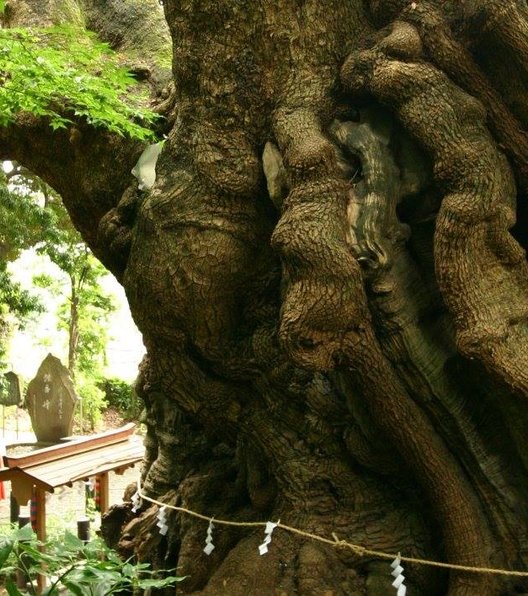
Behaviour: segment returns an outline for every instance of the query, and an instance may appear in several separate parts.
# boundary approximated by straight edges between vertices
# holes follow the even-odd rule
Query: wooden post
[[[46,491],[40,487],[36,487],[36,534],[39,541],[43,543],[46,541]],[[41,595],[46,586],[46,577],[42,574],[39,573],[37,577],[37,594]]]
[[[17,587],[25,590],[27,588],[27,584],[31,581],[28,575],[26,575],[22,569],[17,569],[16,574],[16,583]],[[29,524],[30,522],[30,516],[24,515],[19,515],[18,520],[18,527],[21,528]],[[26,554],[21,554],[27,564],[31,564]]]
[[[99,506],[101,514],[104,514],[109,508],[109,480],[108,473],[103,473],[97,476],[99,483]]]
[[[77,520],[77,535],[79,539],[83,541],[84,544],[87,544],[90,540],[90,519],[86,518],[81,518]]]
[[[10,491],[10,522],[13,524],[17,523],[18,518],[19,520],[20,511],[20,507],[17,501],[14,496],[12,491]]]

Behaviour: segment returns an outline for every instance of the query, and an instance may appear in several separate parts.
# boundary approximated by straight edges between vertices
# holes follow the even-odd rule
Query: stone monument
[[[29,383],[27,391],[26,404],[32,423],[33,430],[39,442],[56,442],[72,433],[73,417],[77,397],[68,370],[59,360],[50,353],[42,362],[34,379]]]
[[[18,375],[11,371],[3,374],[7,381],[7,386],[4,390],[0,392],[0,405],[7,406],[15,405],[20,406],[22,402],[22,383]]]

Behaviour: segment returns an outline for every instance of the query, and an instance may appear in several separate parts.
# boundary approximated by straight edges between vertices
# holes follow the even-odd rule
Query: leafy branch
[[[66,588],[68,592],[77,596],[105,596],[127,590],[144,590],[150,588],[163,588],[172,586],[186,578],[173,575],[159,577],[161,572],[152,571],[147,563],[135,563],[131,561],[123,561],[116,552],[109,548],[99,539],[85,544],[68,530],[61,539],[41,545],[37,540],[29,525],[0,540],[0,574],[6,578],[5,586],[9,596],[23,596],[37,593],[34,583],[37,574],[44,574],[50,581],[49,587],[43,592],[43,596],[56,596]],[[11,579],[12,574],[17,570],[22,571],[29,579],[26,591],[21,591]],[[171,572],[163,571],[164,576]]]
[[[154,134],[150,128],[159,116],[144,106],[145,101],[134,78],[129,71],[120,65],[115,54],[108,45],[97,40],[95,34],[72,26],[62,25],[43,29],[26,29],[20,28],[0,29],[0,125],[5,126],[13,122],[18,114],[25,113],[47,117],[53,129],[64,128],[70,125],[73,117],[83,117],[91,125],[105,128],[112,132],[143,140],[154,138]]]

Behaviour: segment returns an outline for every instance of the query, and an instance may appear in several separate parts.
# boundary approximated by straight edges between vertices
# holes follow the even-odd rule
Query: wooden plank
[[[11,482],[11,493],[21,507],[25,507],[33,494],[33,486],[34,484],[33,479],[22,472],[15,474],[10,478]]]
[[[46,538],[46,491],[39,487],[36,487],[36,505],[37,509],[36,514],[36,529],[37,539],[42,542],[45,542]]]
[[[20,470],[28,474],[37,476],[50,475],[50,484],[52,476],[61,475],[61,470],[64,471],[63,477],[69,474],[65,470],[77,468],[89,470],[92,467],[105,463],[110,466],[119,467],[128,458],[135,458],[144,454],[144,447],[141,441],[134,437],[130,439],[117,444],[103,446],[87,452],[76,453],[59,460],[45,462],[25,467],[5,468],[0,471],[0,479],[9,479],[12,475],[13,471]]]
[[[44,463],[23,469],[15,468],[7,468],[0,471],[0,480],[11,480],[14,497],[20,505],[25,505],[31,497],[32,486],[34,485],[48,492],[54,492],[54,488],[59,486],[70,485],[74,482],[88,477],[103,474],[118,469],[129,467],[142,460],[144,453],[144,445],[139,441],[133,438],[123,443],[100,447],[99,449],[72,455],[63,459]]]
[[[95,435],[72,440],[68,442],[37,450],[30,453],[17,456],[4,455],[4,465],[10,468],[15,467],[21,468],[59,459],[71,455],[81,452],[86,452],[104,446],[114,444],[118,442],[124,441],[133,434],[135,427],[135,423],[130,423],[122,427]]]
[[[34,478],[39,479],[55,487],[72,482],[107,471],[111,471],[116,468],[133,465],[142,459],[144,455],[144,446],[139,442],[131,441],[126,443],[103,448],[84,454],[79,454],[63,460],[26,468],[24,472]]]

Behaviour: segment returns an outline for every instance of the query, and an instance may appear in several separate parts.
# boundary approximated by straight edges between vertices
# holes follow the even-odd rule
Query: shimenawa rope
[[[336,534],[332,533],[333,540],[286,525],[279,521],[276,527],[297,535],[340,548],[347,548],[359,556],[369,556],[393,560],[398,555],[370,549],[338,538]],[[496,568],[480,567],[469,566],[404,556],[399,555],[402,562],[448,569],[473,573],[481,573],[511,576],[528,577],[528,571],[519,571]],[[204,515],[186,508],[167,504],[146,496],[138,489],[137,493],[140,498],[148,502],[182,513],[190,515],[208,522],[213,519],[215,524],[228,526],[247,527],[265,527],[267,522],[237,522]]]

